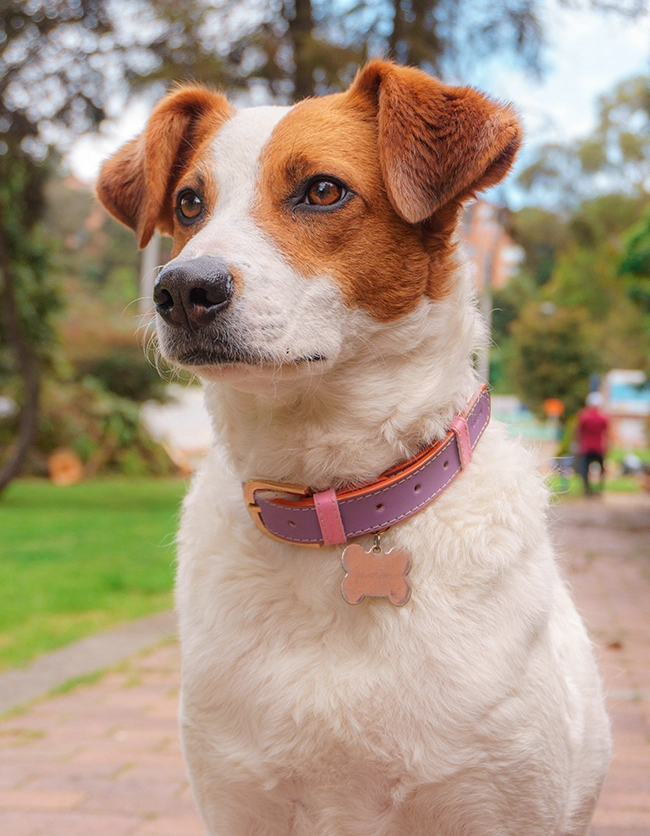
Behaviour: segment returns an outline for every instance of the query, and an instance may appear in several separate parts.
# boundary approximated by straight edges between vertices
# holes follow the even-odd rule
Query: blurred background
[[[157,268],[169,255],[169,242],[156,238],[143,254],[138,253],[134,235],[107,216],[94,197],[92,184],[102,160],[142,128],[153,105],[174,80],[193,79],[224,89],[236,104],[284,103],[345,88],[366,58],[379,55],[419,66],[451,83],[468,83],[519,106],[528,140],[510,180],[469,207],[462,224],[483,312],[492,324],[490,351],[476,362],[494,389],[496,415],[534,445],[553,489],[568,495],[582,489],[574,468],[576,417],[590,391],[601,391],[610,423],[606,490],[640,492],[647,488],[650,352],[650,21],[647,0],[503,0],[497,3],[480,0],[115,0],[1,0],[0,5],[0,669],[16,665],[99,629],[169,607],[177,510],[189,475],[211,440],[197,384],[180,378],[156,357],[149,296]]]

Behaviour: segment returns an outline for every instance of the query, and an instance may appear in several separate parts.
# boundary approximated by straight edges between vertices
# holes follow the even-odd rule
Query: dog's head
[[[424,300],[439,300],[448,293],[454,266],[453,233],[461,204],[475,193],[499,182],[510,168],[522,138],[514,109],[493,102],[472,88],[447,86],[418,70],[376,60],[362,69],[347,92],[304,101],[291,108],[263,107],[235,111],[222,95],[201,87],[182,87],[166,96],[154,111],[144,132],[103,165],[98,184],[99,199],[121,221],[134,229],[144,247],[156,228],[174,237],[173,258],[159,274],[154,291],[162,353],[170,360],[208,377],[228,376],[235,382],[249,371],[298,376],[317,367],[326,370],[345,357],[361,322],[390,323],[409,313]]]

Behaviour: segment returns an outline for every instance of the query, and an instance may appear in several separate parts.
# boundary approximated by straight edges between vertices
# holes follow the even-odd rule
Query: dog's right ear
[[[185,86],[167,95],[155,108],[143,133],[125,145],[103,164],[97,184],[98,197],[111,214],[137,233],[140,248],[146,246],[157,227],[170,234],[173,230],[173,210],[171,196],[175,185],[204,139],[212,135],[232,115],[233,110],[223,95],[199,86]]]

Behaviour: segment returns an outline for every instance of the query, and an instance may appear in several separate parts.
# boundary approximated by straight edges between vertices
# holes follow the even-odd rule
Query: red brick
[[[0,833],[10,836],[34,836],[37,832],[38,824],[33,815],[21,813],[0,811]]]
[[[83,792],[67,791],[42,791],[22,790],[0,791],[0,809],[7,810],[37,810],[41,809],[58,810],[72,810],[84,801],[86,796]]]
[[[206,830],[198,816],[192,817],[175,818],[167,817],[162,817],[145,823],[135,830],[133,836],[205,836]]]
[[[650,810],[631,810],[622,808],[616,809],[611,809],[605,808],[599,805],[593,819],[594,826],[607,827],[620,827],[645,830],[645,834],[650,834]]]

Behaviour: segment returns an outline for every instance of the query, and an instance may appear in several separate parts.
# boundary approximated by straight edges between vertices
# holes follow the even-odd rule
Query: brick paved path
[[[168,644],[133,659],[94,684],[36,703],[25,712],[0,721],[0,833],[6,836],[196,836],[205,833],[196,814],[184,772],[176,728],[179,658],[177,644]],[[559,545],[578,604],[601,650],[602,668],[607,683],[615,738],[615,759],[594,820],[591,836],[650,836],[650,497],[641,497],[631,509],[628,501],[616,497],[564,505],[557,509]]]
[[[568,575],[579,609],[600,649],[600,663],[608,693],[608,704],[614,735],[614,757],[593,822],[591,836],[650,836],[650,495],[630,498],[618,495],[565,504],[557,509],[559,523],[556,540],[568,563]]]

